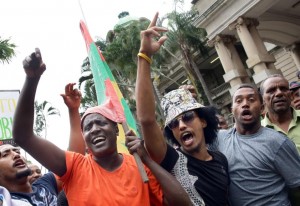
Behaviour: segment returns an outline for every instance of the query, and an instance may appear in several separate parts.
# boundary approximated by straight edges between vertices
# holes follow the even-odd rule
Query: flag
[[[137,129],[136,122],[125,99],[124,98],[117,84],[113,75],[100,50],[97,46],[92,39],[86,26],[84,22],[80,20],[80,27],[83,37],[85,41],[91,68],[95,84],[98,104],[100,105],[110,101],[114,109],[115,114],[118,118],[118,122],[127,122],[128,127],[132,130],[138,135]],[[119,135],[117,145],[118,143],[118,152],[128,152],[125,143],[125,136],[123,128],[119,124]]]

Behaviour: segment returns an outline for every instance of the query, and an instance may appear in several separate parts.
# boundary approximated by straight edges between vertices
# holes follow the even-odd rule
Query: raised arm
[[[180,184],[176,179],[176,178],[151,159],[147,153],[140,138],[137,138],[131,130],[126,135],[126,144],[130,153],[132,154],[135,152],[137,152],[143,162],[151,171],[159,183],[163,192],[164,201],[166,205],[175,206],[188,206],[192,204],[188,195]]]
[[[67,105],[69,113],[70,127],[70,132],[69,145],[68,150],[83,154],[84,156],[85,152],[85,144],[82,133],[81,129],[80,120],[79,109],[81,98],[81,94],[79,90],[74,88],[75,83],[70,83],[65,86],[65,94],[61,94],[66,105]]]
[[[24,59],[23,66],[26,74],[26,78],[22,89],[20,95],[17,105],[14,117],[13,126],[13,137],[15,142],[19,145],[33,157],[43,165],[47,168],[52,171],[56,174],[62,176],[66,171],[65,152],[50,142],[46,140],[35,135],[33,131],[34,113],[34,101],[37,87],[41,76],[46,69],[46,65],[43,63],[40,51],[39,49],[36,49],[34,53]]]
[[[152,85],[151,77],[150,75],[151,71],[149,59],[147,61],[147,57],[151,58],[154,53],[157,52],[166,39],[166,36],[161,37],[160,36],[160,32],[164,32],[168,30],[161,27],[156,27],[156,23],[158,16],[157,12],[148,29],[141,32],[141,44],[139,52],[138,64],[136,84],[136,93],[137,117],[140,124],[144,139],[146,148],[150,155],[156,162],[160,163],[165,156],[167,148],[166,142],[163,136],[163,134],[159,126],[156,121],[155,112],[155,102],[154,93]],[[154,39],[155,37],[160,37],[157,42]],[[146,58],[143,56],[146,55]]]

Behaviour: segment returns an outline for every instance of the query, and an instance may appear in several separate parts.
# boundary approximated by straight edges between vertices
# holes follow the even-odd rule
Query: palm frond
[[[8,39],[1,39],[1,36],[0,39],[0,61],[3,63],[9,63],[11,58],[16,55],[14,50],[16,47],[16,45],[10,42],[10,38]]]

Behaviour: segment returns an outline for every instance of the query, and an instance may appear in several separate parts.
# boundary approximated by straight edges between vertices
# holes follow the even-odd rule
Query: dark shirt
[[[65,192],[63,190],[58,194],[57,201],[57,206],[68,206],[69,205],[68,202]]]
[[[185,189],[189,195],[192,200],[195,196],[192,189],[188,189],[187,187],[194,187],[198,193],[202,198],[207,206],[223,206],[228,204],[228,188],[230,181],[228,171],[228,163],[226,157],[221,153],[217,151],[208,151],[211,156],[212,156],[212,160],[208,161],[203,161],[195,158],[185,153],[179,149],[176,150],[169,145],[168,144],[167,152],[165,157],[161,164],[163,168],[172,173]],[[185,169],[188,172],[185,175]],[[194,204],[200,204],[198,203],[194,201]]]
[[[56,180],[53,174],[51,173],[47,173],[35,181],[32,185],[32,188],[33,192],[31,193],[26,193],[12,192],[11,195],[12,199],[22,200],[23,201],[28,202],[35,206],[56,206],[57,204],[57,185]]]

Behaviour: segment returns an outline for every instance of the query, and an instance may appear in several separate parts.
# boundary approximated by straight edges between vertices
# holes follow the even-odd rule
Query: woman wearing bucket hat
[[[173,174],[182,185],[189,195],[194,205],[227,205],[228,202],[227,197],[229,181],[228,170],[228,164],[226,158],[222,153],[208,151],[206,147],[206,143],[212,143],[217,135],[217,129],[218,123],[216,117],[216,111],[211,107],[206,107],[196,102],[191,93],[184,89],[178,89],[166,94],[162,100],[162,105],[166,119],[164,130],[167,138],[171,139],[174,143],[179,145],[178,150],[168,145],[160,128],[156,121],[155,114],[155,103],[150,72],[151,56],[157,52],[166,39],[165,35],[161,37],[159,32],[167,32],[165,28],[155,26],[159,14],[157,13],[147,29],[141,32],[141,44],[138,56],[138,67],[136,85],[137,116],[140,123],[147,150],[152,158],[167,170]],[[156,42],[153,38],[159,38]]]

